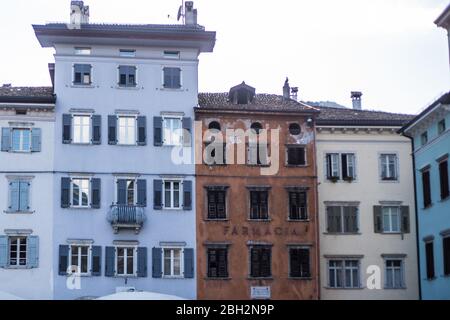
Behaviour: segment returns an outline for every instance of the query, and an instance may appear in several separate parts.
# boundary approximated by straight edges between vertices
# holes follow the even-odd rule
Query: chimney
[[[197,25],[197,9],[194,9],[194,5],[193,1],[186,1],[185,4],[185,24],[188,25]]]
[[[283,96],[284,100],[290,100],[291,96],[290,95],[290,91],[289,80],[290,79],[286,78],[285,83],[283,87]]]
[[[291,90],[291,99],[295,101],[298,101],[298,94],[299,88],[297,87],[292,87]]]
[[[363,92],[353,91],[351,93],[351,97],[353,105],[353,109],[357,110],[361,110],[362,108],[362,103],[361,98],[363,94],[361,93]]]
[[[81,24],[88,24],[89,22],[89,6],[85,6],[83,1],[71,1],[71,5],[70,24],[73,26],[71,27],[80,28]]]

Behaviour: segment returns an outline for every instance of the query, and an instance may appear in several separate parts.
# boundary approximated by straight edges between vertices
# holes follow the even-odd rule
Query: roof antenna
[[[183,18],[183,24],[185,23],[185,19],[184,4],[184,0],[182,0],[182,3],[180,7],[179,8],[177,16],[177,21],[180,21],[181,18]]]

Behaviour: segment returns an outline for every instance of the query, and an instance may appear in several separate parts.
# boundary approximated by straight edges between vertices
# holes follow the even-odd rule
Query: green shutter
[[[19,211],[20,207],[20,182],[18,181],[13,181],[9,183],[10,193],[10,202],[9,209],[12,211]]]
[[[141,180],[137,180],[137,205],[139,206],[146,207],[147,205],[147,181],[143,179],[139,179]]]
[[[119,179],[121,180],[117,180],[117,204],[120,205],[126,205],[127,203],[127,180]]]
[[[182,119],[183,137],[183,146],[188,147],[190,147],[192,144],[192,123],[191,118],[187,117],[186,117]]]
[[[117,116],[113,115],[109,115],[108,118],[108,144],[111,145],[116,145],[117,143]]]
[[[63,144],[70,144],[72,141],[72,115],[70,114],[63,114],[63,121],[62,136]]]
[[[163,122],[163,118],[161,117],[154,117],[153,125],[154,133],[154,146],[162,146],[163,144]]]
[[[19,194],[19,211],[20,211],[24,212],[29,210],[29,195],[30,183],[25,181],[20,181],[22,182],[19,182],[20,189]]]
[[[146,121],[146,117],[144,116],[138,116],[137,119],[137,128],[138,132],[137,141],[137,145],[141,146],[145,146],[147,143],[147,134]]]
[[[91,179],[92,198],[92,202],[91,207],[94,209],[100,209],[101,205],[101,180],[98,178],[95,178]]]
[[[70,203],[70,189],[71,179],[67,177],[62,177],[61,180],[61,208],[69,208],[71,204]]]
[[[192,210],[192,181],[187,181],[187,180],[183,182],[183,192],[184,196],[183,197],[183,209],[186,210]]]
[[[96,145],[100,145],[101,143],[101,115],[92,115],[92,144]]]

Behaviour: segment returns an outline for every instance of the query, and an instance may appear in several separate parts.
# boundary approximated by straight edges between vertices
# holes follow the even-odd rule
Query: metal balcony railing
[[[134,229],[136,233],[139,233],[143,225],[146,220],[146,216],[144,208],[142,207],[131,205],[112,205],[108,214],[108,220],[111,224],[115,232],[118,233],[120,229]]]

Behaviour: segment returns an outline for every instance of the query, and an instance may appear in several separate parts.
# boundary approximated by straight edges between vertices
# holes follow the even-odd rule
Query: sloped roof
[[[0,102],[7,103],[47,103],[52,104],[56,102],[56,95],[53,94],[53,87],[0,87]]]
[[[282,96],[273,94],[256,94],[253,100],[248,104],[234,104],[229,101],[229,93],[200,93],[198,97],[199,99],[199,107],[195,110],[214,110],[237,111],[247,111],[270,112],[318,112],[318,110],[303,103],[291,99],[287,100]]]

